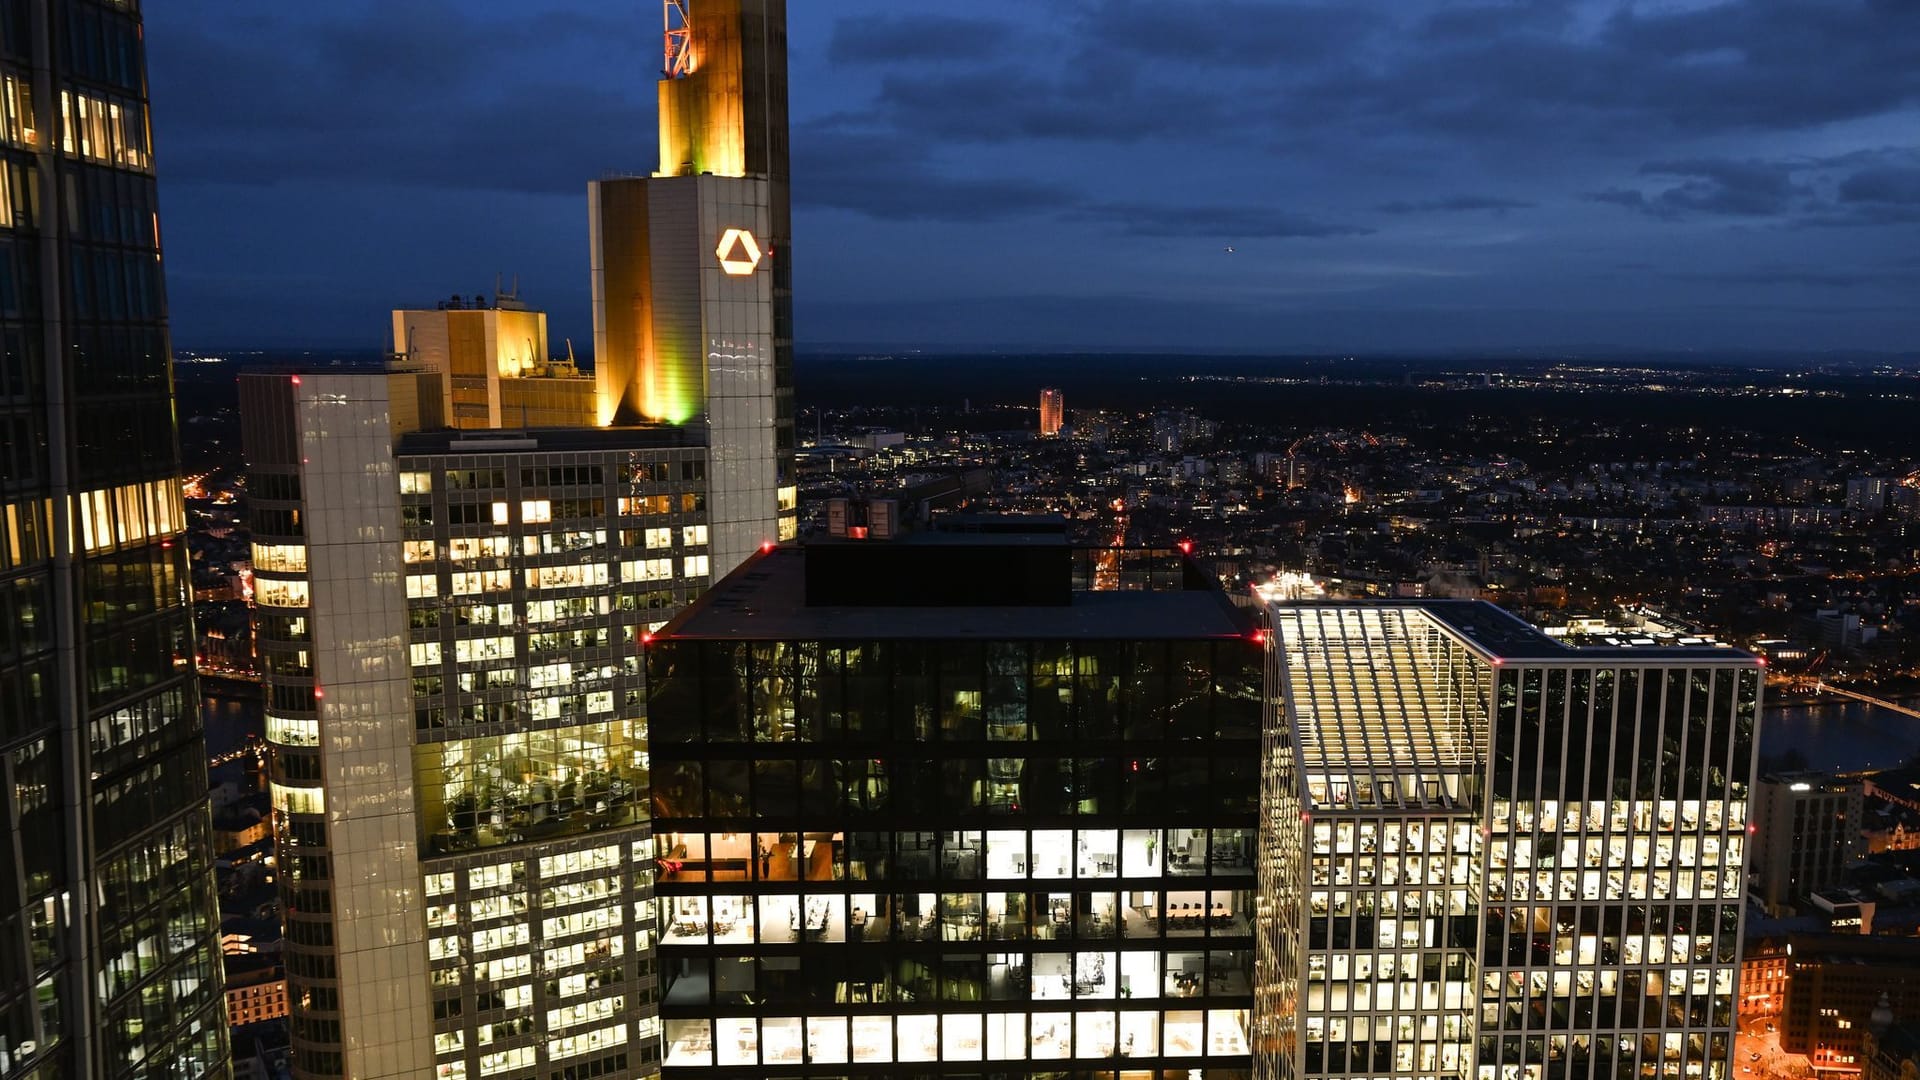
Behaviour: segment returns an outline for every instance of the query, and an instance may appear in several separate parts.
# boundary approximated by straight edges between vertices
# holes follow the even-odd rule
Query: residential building
[[[1866,853],[1862,782],[1812,773],[1782,773],[1765,775],[1754,787],[1750,852],[1750,889],[1771,916],[1789,915],[1813,893],[1841,883],[1846,870]]]
[[[6,260],[0,297],[0,688],[0,768],[8,794],[0,809],[0,1077],[227,1076],[228,1053],[207,798],[207,762],[194,676],[189,573],[140,5],[17,0],[0,21],[0,236]]]
[[[1271,901],[1261,927],[1256,1073],[1259,1077],[1470,1077],[1726,1076],[1732,1052],[1754,726],[1763,669],[1752,656],[1723,647],[1566,646],[1494,606],[1470,600],[1272,605],[1259,894]]]
[[[647,655],[666,1071],[669,1076],[1243,1076],[1249,1070],[1261,648],[1248,617],[1177,552],[1073,551],[1060,531],[989,521],[884,540],[830,540],[771,550],[741,567],[652,638]]]
[[[1057,437],[1061,434],[1064,418],[1064,399],[1060,390],[1049,387],[1041,390],[1039,404],[1039,434],[1043,437],[1050,438]]]
[[[254,542],[253,563],[283,902],[296,1076],[650,1076],[657,1068],[651,860],[640,642],[709,580],[701,429],[670,426],[457,432],[438,427],[439,375],[404,372],[243,377],[241,390]]]

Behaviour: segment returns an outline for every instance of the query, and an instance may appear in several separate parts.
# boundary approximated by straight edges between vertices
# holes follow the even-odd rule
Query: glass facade
[[[337,422],[330,410],[384,376],[304,376],[304,387],[273,376],[242,384],[257,514],[304,529],[301,535],[258,534],[286,605],[260,608],[287,916],[289,985],[298,1075],[435,1075],[441,1077],[647,1076],[658,1072],[652,849],[645,796],[649,785],[640,643],[706,584],[705,451],[666,431],[390,435],[387,423]],[[346,581],[322,581],[352,545],[377,547],[380,559]],[[388,672],[387,698],[351,697],[372,670]],[[265,390],[295,399],[297,422],[280,424]],[[334,482],[332,459],[367,475],[368,484]],[[260,463],[290,431],[301,444],[278,446],[285,473]],[[334,453],[324,442],[329,432],[368,432]],[[375,919],[392,919],[387,933],[366,933]],[[363,393],[384,411],[383,389]],[[385,1054],[368,1045],[391,1037]]]
[[[1275,606],[1260,879],[1275,905],[1261,927],[1263,1077],[1725,1077],[1730,1065],[1748,795],[1761,670],[1754,659],[1729,649],[1565,649],[1488,605]]]
[[[0,972],[0,1077],[158,1076],[225,1076],[228,1052],[206,797],[206,762],[193,676],[187,563],[139,9],[133,2],[9,0],[0,4],[0,770],[10,795],[0,810]]]
[[[1149,638],[940,638],[941,613],[918,609],[894,637],[717,641],[665,632],[647,650],[666,1072],[749,1075],[1244,1076],[1249,1068],[1261,655],[1222,602],[1198,629],[1172,608]]]

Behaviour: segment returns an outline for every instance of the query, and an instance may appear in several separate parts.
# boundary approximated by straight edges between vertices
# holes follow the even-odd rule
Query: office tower
[[[0,27],[0,227],[9,259],[0,295],[0,730],[0,769],[8,796],[0,805],[0,1077],[225,1076],[228,1053],[206,793],[206,761],[192,661],[188,569],[139,5],[23,0],[6,5]]]
[[[1797,905],[1812,892],[1841,883],[1845,870],[1867,854],[1861,782],[1814,773],[1767,774],[1754,786],[1750,864],[1752,893],[1771,915],[1791,915]]]
[[[1063,538],[987,520],[964,532],[912,533],[887,541],[835,540],[772,550],[745,564],[659,632],[647,649],[666,1075],[764,1076],[1236,1076],[1248,1070],[1261,648],[1247,618],[1176,553],[1075,552]],[[1133,582],[1135,591],[1093,591],[1097,579]]]
[[[296,1076],[377,1077],[644,1076],[657,1072],[652,882],[640,641],[707,583],[709,552],[698,428],[438,431],[439,376],[409,372],[243,377],[241,391],[252,522],[259,649],[264,670]]]
[[[596,418],[595,379],[580,372],[569,360],[555,361],[550,357],[545,313],[531,309],[512,296],[462,298],[456,295],[431,309],[405,309],[393,311],[393,352],[409,366],[445,374],[443,413],[450,427],[465,429],[593,426]]]
[[[723,575],[765,543],[797,536],[793,383],[785,0],[666,0],[665,67],[659,89],[659,167],[653,177],[599,181],[589,186],[595,360],[600,424],[705,421],[710,428],[709,508],[716,576]]]
[[[1064,414],[1064,399],[1060,390],[1053,388],[1045,388],[1040,391],[1039,412],[1039,434],[1043,437],[1058,437],[1063,426]]]
[[[1273,606],[1259,888],[1272,902],[1261,925],[1258,1077],[1577,1077],[1730,1075],[1749,792],[1762,668],[1750,655],[1719,647],[1569,647],[1486,603],[1436,602]]]

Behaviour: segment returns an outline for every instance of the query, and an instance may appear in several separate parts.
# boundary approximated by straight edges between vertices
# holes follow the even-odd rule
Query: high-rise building
[[[1754,786],[1753,828],[1749,861],[1754,895],[1771,915],[1789,915],[1810,893],[1841,883],[1845,871],[1866,853],[1862,782],[1812,773],[1767,774]]]
[[[1436,601],[1408,603],[1273,605],[1259,891],[1270,902],[1261,926],[1256,1075],[1263,1077],[1452,1077],[1486,1080],[1526,1077],[1731,1076],[1748,813],[1762,670],[1756,658],[1722,647],[1568,647],[1487,603]]]
[[[193,671],[188,568],[139,5],[20,0],[0,8],[0,222],[6,267],[0,281],[0,695],[0,767],[8,797],[0,802],[0,1077],[225,1076],[228,1052],[206,785],[207,763]]]
[[[406,309],[393,311],[393,352],[409,366],[443,373],[443,414],[448,426],[463,429],[593,426],[596,415],[596,382],[591,376],[581,373],[570,361],[550,358],[546,316],[511,297],[454,297],[431,309]]]
[[[836,540],[771,550],[738,569],[655,636],[647,650],[666,1072],[669,1076],[1239,1077],[1250,1069],[1261,650],[1249,618],[1176,553],[1075,552],[1060,534],[1004,533],[990,521],[967,533],[912,534],[889,541]]]
[[[1060,390],[1052,387],[1041,389],[1039,403],[1039,434],[1043,437],[1059,437],[1064,421],[1064,399]]]
[[[657,1071],[652,876],[640,645],[645,635],[706,586],[710,559],[703,490],[706,453],[690,427],[505,431],[433,431],[442,399],[435,373],[244,376],[241,411],[248,458],[259,648],[265,683],[296,1076],[375,1077],[645,1076]]]
[[[703,418],[712,431],[709,494],[715,571],[723,575],[765,543],[797,536],[794,417],[785,1],[781,0],[666,0],[665,67],[659,90],[659,167],[652,177],[597,181],[589,189],[595,361],[600,424],[652,421],[679,424]]]

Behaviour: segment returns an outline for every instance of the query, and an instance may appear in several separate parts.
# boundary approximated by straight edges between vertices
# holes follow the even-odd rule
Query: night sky
[[[992,4],[897,0],[791,0],[797,334],[801,347],[971,347],[1305,351],[1920,349],[1920,0],[1541,0],[1537,2],[1060,0]],[[351,0],[326,4],[175,0],[145,7],[174,337],[179,347],[386,346],[388,309],[490,290],[499,271],[550,314],[554,348],[590,352],[585,182],[654,168],[653,102],[660,53],[658,0]]]

